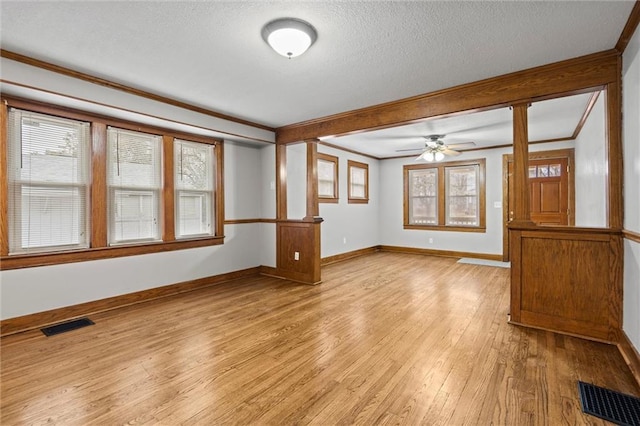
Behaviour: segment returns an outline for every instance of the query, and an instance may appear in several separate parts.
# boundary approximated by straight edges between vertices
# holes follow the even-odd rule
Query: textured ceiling
[[[425,136],[434,134],[443,135],[443,141],[448,145],[473,142],[474,145],[461,147],[462,150],[511,145],[513,137],[512,111],[507,107],[492,110],[452,116],[444,118],[435,118],[408,125],[335,137],[320,138],[325,142],[379,158],[418,155],[425,146]],[[533,103],[528,111],[529,121],[528,129],[530,142],[572,137],[588,107],[592,93],[576,95],[542,101]]]
[[[275,127],[399,99],[536,66],[614,48],[633,6],[633,1],[531,1],[495,2],[474,1],[354,2],[321,1],[311,2],[238,1],[186,2],[134,1],[126,2],[16,2],[3,0],[0,4],[2,48],[230,115]],[[310,21],[318,31],[317,43],[303,56],[289,60],[270,50],[260,36],[261,27],[271,19],[290,16]]]

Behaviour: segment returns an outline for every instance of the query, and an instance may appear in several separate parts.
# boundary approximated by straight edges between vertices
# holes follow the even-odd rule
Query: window
[[[4,97],[0,107],[0,122],[7,123],[1,134],[0,166],[6,171],[0,174],[0,222],[0,266],[2,270],[100,259],[224,244],[223,153],[223,142],[208,137],[173,131],[51,105]]]
[[[176,238],[191,236],[211,235],[213,227],[213,193],[214,183],[213,154],[214,146],[206,144],[179,140],[174,141],[175,175],[174,179],[176,210]]]
[[[405,195],[404,210],[404,228],[409,229],[422,229],[468,231],[484,232],[485,226],[485,159],[471,161],[442,163],[437,165],[431,164],[408,165],[404,166]]]
[[[368,164],[348,160],[348,203],[368,203]]]
[[[84,248],[89,247],[88,218],[90,123],[44,115],[12,108],[8,115],[8,176],[9,254]]]
[[[109,127],[108,132],[108,170],[109,244],[115,244],[140,241],[156,241],[161,239],[160,226],[160,195],[162,186],[161,171],[161,137],[154,135]]]
[[[338,203],[338,157],[319,153],[318,156],[318,201],[328,203]]]

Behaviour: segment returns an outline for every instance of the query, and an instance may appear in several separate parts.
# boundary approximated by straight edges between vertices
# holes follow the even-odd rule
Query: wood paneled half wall
[[[541,227],[516,227],[510,227],[512,263],[511,268],[511,303],[510,322],[612,343],[619,342],[622,320],[622,237],[619,231],[608,229],[573,228],[567,227],[548,229]]]

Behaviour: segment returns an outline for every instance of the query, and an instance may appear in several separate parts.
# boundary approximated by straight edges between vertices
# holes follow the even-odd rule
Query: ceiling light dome
[[[299,19],[293,18],[281,18],[270,22],[263,27],[262,32],[262,37],[277,53],[290,59],[298,56],[302,54],[314,43],[317,38],[317,34],[314,28],[308,23]]]

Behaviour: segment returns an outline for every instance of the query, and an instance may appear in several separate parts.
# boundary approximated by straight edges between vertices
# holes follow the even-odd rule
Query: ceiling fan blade
[[[441,151],[444,155],[451,156],[459,156],[461,153],[457,151],[452,150],[452,149],[447,148],[442,151]]]
[[[451,149],[455,149],[459,148],[475,146],[476,145],[475,142],[470,141],[470,142],[459,143],[451,144],[447,144],[447,147]]]

